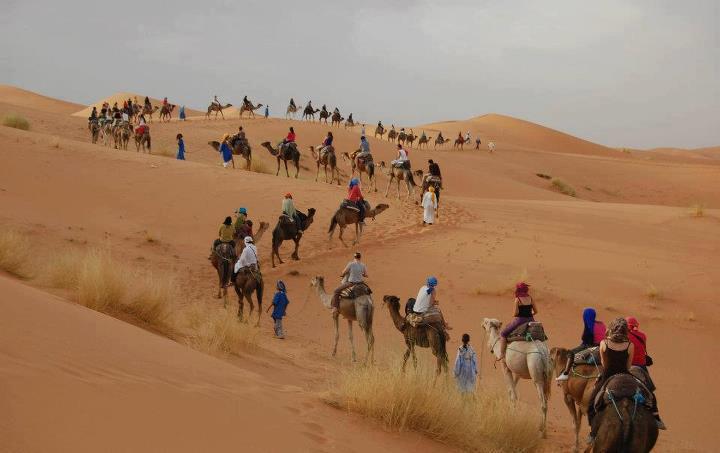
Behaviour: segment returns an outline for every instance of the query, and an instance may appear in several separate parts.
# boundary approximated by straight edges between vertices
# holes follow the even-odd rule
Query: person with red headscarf
[[[639,330],[639,321],[634,317],[627,317],[626,320],[628,324],[630,336],[629,337],[630,342],[634,344],[634,354],[632,360],[632,365],[646,368],[647,364],[647,349],[646,344],[647,338],[646,334]]]
[[[534,321],[534,315],[538,313],[536,306],[532,298],[529,294],[529,286],[526,282],[521,282],[516,285],[514,303],[515,307],[514,314],[514,319],[501,331],[500,348],[500,358],[497,360],[504,360],[507,343],[507,339],[514,330],[523,324]]]

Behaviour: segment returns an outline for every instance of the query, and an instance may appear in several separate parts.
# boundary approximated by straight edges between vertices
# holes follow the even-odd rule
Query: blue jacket
[[[286,308],[289,302],[285,292],[279,291],[275,293],[272,303],[274,307],[272,314],[272,319],[281,319],[285,316]]]
[[[220,147],[220,150],[219,150],[222,155],[223,159],[224,162],[228,162],[233,159],[232,155],[232,151],[228,145],[226,144],[228,143],[223,142]]]

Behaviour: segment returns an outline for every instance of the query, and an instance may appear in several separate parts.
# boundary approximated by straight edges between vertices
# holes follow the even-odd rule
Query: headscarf
[[[242,214],[247,214],[247,209],[243,207],[239,207],[241,208],[238,208],[237,213]]]
[[[630,331],[635,330],[639,328],[639,324],[638,320],[634,317],[625,317],[626,321],[628,325],[628,327]]]
[[[515,297],[526,297],[528,296],[529,286],[526,282],[521,282],[516,284],[515,295]]]
[[[284,197],[284,198],[288,199],[292,199],[293,198],[291,193],[286,193]]]
[[[244,242],[247,246],[247,244],[250,244],[254,242],[252,237],[251,236],[247,236],[244,238]]]
[[[224,134],[222,138],[221,143],[226,141],[230,136],[230,135],[226,133],[227,134]]]
[[[277,290],[283,292],[283,293],[286,292],[286,288],[285,284],[282,280],[278,280],[276,286]]]
[[[431,186],[428,187],[428,190],[433,193],[435,192],[435,187],[431,185]]]
[[[615,319],[610,323],[606,333],[606,338],[614,342],[619,343],[623,343],[628,341],[628,336],[629,332],[628,328],[628,324],[625,318],[620,317]]]
[[[582,316],[585,330],[588,331],[593,332],[594,327],[596,318],[596,313],[595,309],[591,308],[584,308]]]
[[[232,223],[232,218],[228,216],[229,217],[226,217],[223,223],[225,225],[231,225]]]
[[[359,184],[359,180],[356,178],[352,178],[349,183],[349,188],[351,188]]]
[[[437,278],[433,276],[431,276],[427,278],[427,294],[431,294],[435,289],[438,283]]]

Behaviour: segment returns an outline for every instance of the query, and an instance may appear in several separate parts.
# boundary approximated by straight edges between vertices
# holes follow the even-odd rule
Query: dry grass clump
[[[250,170],[253,172],[267,174],[272,174],[272,172],[264,161],[257,159],[253,159],[251,162]]]
[[[169,147],[163,146],[159,146],[161,147],[156,148],[154,154],[157,155],[174,158],[177,156],[176,151],[168,148]]]
[[[662,298],[662,294],[661,290],[657,288],[654,284],[650,283],[646,286],[645,292],[645,296],[652,302],[656,302]]]
[[[28,120],[19,114],[9,113],[4,116],[2,124],[5,126],[14,128],[24,130],[26,131],[30,129],[30,124]]]
[[[705,213],[705,207],[703,203],[696,203],[692,205],[691,204],[689,212],[692,217],[704,217]]]
[[[127,282],[123,275],[125,271],[118,264],[113,262],[110,253],[94,250],[81,257],[82,262],[74,268],[78,269],[76,291],[78,303],[92,309],[103,312],[122,311],[121,306],[124,297],[127,292]]]
[[[574,188],[560,178],[555,177],[551,181],[551,185],[560,192],[564,194],[572,197],[576,197],[576,192]]]
[[[427,370],[403,373],[397,366],[390,369],[383,369],[375,367],[358,367],[344,372],[340,377],[334,393],[324,397],[327,404],[380,420],[386,429],[397,431],[411,430],[421,432],[433,438],[469,451],[518,452],[530,452],[536,450],[540,445],[539,420],[521,407],[513,408],[508,404],[506,395],[484,390],[471,397],[460,395],[452,381],[439,378],[433,387],[433,374]]]
[[[163,327],[168,324],[168,320],[171,313],[171,306],[176,295],[174,282],[170,279],[160,279],[151,274],[147,274],[139,278],[139,279],[124,308],[125,312],[142,321],[150,325],[157,327]]]
[[[207,308],[198,304],[189,307],[184,314],[184,323],[187,330],[187,341],[190,346],[201,351],[211,353],[224,353],[228,354],[257,349],[259,329],[238,321],[237,313],[234,308],[217,309]]]
[[[29,276],[25,268],[29,255],[29,240],[26,236],[15,230],[6,228],[0,229],[0,269],[17,277],[24,278]]]

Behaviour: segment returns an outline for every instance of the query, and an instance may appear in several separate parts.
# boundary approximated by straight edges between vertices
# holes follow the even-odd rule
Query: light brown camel
[[[288,161],[292,161],[296,169],[296,173],[295,178],[298,178],[299,170],[300,166],[299,162],[300,158],[300,153],[297,146],[294,142],[288,144],[284,147],[280,147],[280,149],[276,149],[267,141],[260,144],[264,147],[277,159],[277,169],[276,176],[279,175],[281,160],[284,162],[287,177],[289,177],[288,166]]]
[[[463,136],[460,136],[456,139],[455,139],[453,147],[455,149],[460,149],[462,150],[466,141]]]
[[[100,138],[105,146],[109,147],[113,136],[113,127],[111,121],[107,121],[100,127]]]
[[[353,322],[357,321],[366,338],[367,350],[364,362],[368,362],[372,363],[374,359],[374,336],[372,328],[374,309],[372,298],[370,294],[366,294],[352,299],[341,298],[338,310],[333,316],[334,327],[335,331],[332,357],[336,356],[339,337],[339,317],[340,315],[347,320],[352,362],[356,361],[356,356],[352,330]],[[324,307],[328,309],[332,309],[331,303],[332,299],[332,295],[327,293],[324,287],[324,277],[320,276],[316,276],[311,281],[311,286],[316,288],[320,300]]]
[[[433,137],[431,136],[423,136],[425,135],[421,136],[420,137],[418,141],[418,149],[422,149],[423,145],[425,145],[426,150],[429,143],[430,143]]]
[[[166,104],[168,105],[163,105],[161,109],[160,110],[160,121],[166,120],[168,122],[170,121],[172,116],[172,112],[174,111],[175,105],[173,104]]]
[[[379,125],[375,128],[374,137],[377,138],[379,136],[381,140],[383,137],[383,136],[386,132],[385,128]]]
[[[452,140],[450,139],[445,139],[441,136],[443,135],[439,135],[434,142],[434,148],[436,149],[439,144],[442,147],[440,148],[444,147],[444,144],[449,142]]]
[[[324,152],[316,151],[314,147],[310,146],[311,152],[317,164],[316,183],[319,176],[320,167],[323,166],[325,174],[325,182],[328,183],[327,177],[328,175],[328,165],[330,168],[331,177],[329,183],[332,184],[334,180],[337,180],[338,185],[340,185],[340,180],[339,171],[337,167],[337,159],[334,148],[331,144]]]
[[[563,392],[563,400],[569,411],[573,422],[575,433],[575,446],[574,450],[578,452],[580,439],[579,435],[583,417],[587,414],[589,403],[594,386],[601,373],[601,368],[595,365],[575,364],[571,372],[567,381],[561,381],[560,385]],[[567,361],[568,351],[566,348],[551,348],[550,354],[554,363],[554,373],[557,377],[563,372]]]
[[[377,192],[377,186],[376,182],[377,180],[375,172],[375,165],[371,154],[363,161],[359,161],[356,157],[360,150],[358,149],[351,155],[345,151],[343,154],[343,159],[349,160],[351,165],[351,177],[354,176],[355,172],[358,172],[360,182],[362,183],[362,173],[367,173],[370,182],[375,192]]]
[[[91,140],[93,144],[96,144],[100,135],[101,128],[99,123],[98,120],[93,120],[89,122],[89,129],[91,136]]]
[[[334,112],[331,116],[331,125],[333,126],[337,126],[339,127],[344,119],[339,112]]]
[[[153,114],[159,110],[161,106],[157,106],[145,105],[142,108],[142,113],[143,115],[147,115],[149,117],[149,121],[152,122],[152,118]]]
[[[352,112],[347,119],[346,119],[344,124],[345,128],[346,129],[351,128],[351,129],[355,127],[358,123],[356,123],[352,117]]]
[[[255,111],[261,108],[263,105],[262,103],[258,103],[257,107],[250,103],[251,104],[243,104],[240,109],[239,112],[239,116],[241,120],[244,112],[248,112],[249,113],[249,117],[255,118]]]
[[[250,171],[251,167],[252,155],[250,146],[247,142],[243,143],[237,139],[231,147],[233,155],[241,156],[245,159],[246,163],[246,169]],[[208,143],[211,147],[217,151],[219,151],[220,147],[220,142],[216,141],[209,141]]]
[[[392,164],[388,171],[389,180],[385,195],[387,197],[392,183],[396,180],[397,186],[397,196],[400,200],[400,182],[405,180],[408,193],[408,199],[414,196],[414,188],[416,184],[411,170],[406,168],[399,168]]]
[[[320,111],[319,116],[319,122],[320,122],[324,121],[326,125],[328,123],[327,119],[331,117],[331,113],[324,109]]]
[[[215,103],[212,103],[208,106],[206,114],[206,119],[209,119],[211,112],[215,112],[215,118],[216,120],[219,112],[220,116],[224,119],[224,115],[222,111],[223,110],[233,106],[231,105],[233,104],[228,103],[223,106],[224,105],[219,105]]]
[[[414,347],[429,348],[436,359],[436,375],[448,371],[448,358],[444,334],[434,327],[427,325],[421,325],[414,327],[405,321],[405,317],[400,314],[400,301],[398,297],[391,295],[385,295],[382,301],[388,306],[389,312],[396,329],[403,334],[406,347],[403,359],[402,370],[405,370],[408,358],[412,355],[413,363],[414,367],[417,368],[417,360]]]
[[[151,145],[150,128],[146,125],[144,131],[141,135],[137,128],[134,133],[134,138],[136,146],[136,151],[140,152],[139,151],[142,146],[143,152],[146,152],[146,147],[148,153],[151,153]]]
[[[407,138],[408,134],[403,130],[401,130],[397,135],[397,142],[400,143],[404,144]]]
[[[115,149],[122,149],[127,150],[127,147],[129,140],[131,132],[131,126],[128,122],[124,124],[119,124],[113,127],[113,133],[114,145]]]
[[[406,143],[408,147],[412,147],[412,146],[414,142],[418,137],[412,132],[409,134],[407,134],[406,139]]]
[[[343,238],[343,232],[348,225],[355,224],[355,238],[353,241],[353,245],[359,244],[364,226],[359,223],[359,211],[347,207],[341,206],[332,217],[328,232],[329,234],[328,240],[331,241],[336,227],[339,226],[339,238],[343,245],[347,246]],[[370,218],[374,221],[376,216],[389,208],[388,204],[379,204],[371,209],[369,202],[365,201],[365,219]]]
[[[291,119],[289,118],[295,119],[296,114],[298,110],[297,106],[293,104],[289,104],[286,110],[286,119]]]
[[[396,141],[398,134],[393,127],[388,133],[387,139],[392,142]]]

